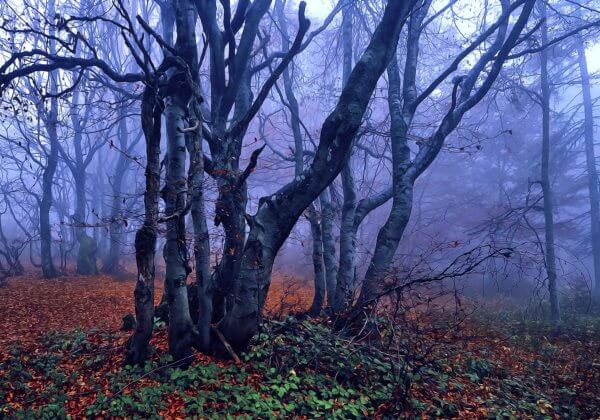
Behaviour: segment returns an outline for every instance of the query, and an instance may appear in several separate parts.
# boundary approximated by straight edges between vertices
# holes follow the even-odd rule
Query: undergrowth
[[[341,418],[354,418],[401,411],[401,401],[394,397],[401,393],[402,373],[385,355],[367,351],[359,345],[336,336],[324,325],[307,320],[301,321],[288,317],[284,321],[270,321],[256,338],[241,365],[212,361],[204,357],[185,370],[169,367],[173,360],[167,355],[153,359],[142,368],[129,366],[109,370],[97,381],[93,378],[86,378],[91,389],[98,389],[83,414],[87,416],[123,416],[145,418],[157,417],[157,413],[169,414],[174,407],[182,414],[192,417],[196,416],[218,418],[230,415],[252,418],[280,418],[294,416]],[[76,355],[82,355],[84,366],[78,366],[82,371],[97,369],[110,362],[98,350],[100,346],[91,343],[80,330],[69,334],[54,334],[45,336],[42,343],[44,351],[30,356],[19,348],[13,348],[9,356],[0,363],[0,400],[13,402],[2,407],[3,413],[16,418],[48,418],[67,417],[71,400],[78,396],[69,391],[81,378],[80,372],[66,368],[60,362]],[[102,341],[110,341],[108,334]]]
[[[123,336],[92,331],[48,334],[33,348],[14,347],[0,358],[0,417],[21,418],[117,417],[148,418],[175,416],[210,418],[240,417],[245,418],[356,418],[440,417],[509,418],[534,417],[592,418],[598,415],[597,376],[582,371],[598,361],[593,346],[600,342],[598,324],[584,323],[570,326],[568,335],[551,336],[545,325],[504,319],[502,331],[485,331],[485,339],[481,329],[466,329],[462,341],[453,336],[453,345],[435,346],[426,359],[396,357],[387,349],[375,349],[334,333],[326,321],[288,318],[266,322],[240,365],[199,356],[187,371],[172,367],[172,361],[164,349],[164,325],[157,330],[159,350],[144,367],[121,367]],[[568,364],[568,358],[577,358],[575,363]],[[583,359],[573,351],[582,351]]]

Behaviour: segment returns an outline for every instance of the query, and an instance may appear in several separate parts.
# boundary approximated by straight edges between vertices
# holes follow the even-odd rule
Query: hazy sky
[[[307,14],[309,18],[320,21],[333,9],[335,2],[331,0],[305,0],[307,4]],[[589,71],[592,72],[596,72],[600,71],[600,43],[596,42],[589,45],[587,49],[587,56]],[[442,1],[434,1],[434,7],[437,3],[441,3],[441,7],[447,4],[447,0]],[[299,3],[299,0],[293,0],[294,3]],[[473,0],[470,0],[466,3],[472,3]],[[313,22],[314,27],[317,22]],[[457,4],[461,4],[460,0]],[[468,5],[472,8],[472,4]],[[585,0],[580,1],[585,2]]]

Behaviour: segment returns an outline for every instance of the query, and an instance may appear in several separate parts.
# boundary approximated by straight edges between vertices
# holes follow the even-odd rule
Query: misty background
[[[117,84],[98,71],[61,70],[53,76],[34,74],[13,84],[2,97],[0,136],[1,235],[4,256],[18,253],[24,267],[40,266],[40,211],[45,170],[51,153],[57,153],[56,174],[52,182],[53,200],[49,211],[53,259],[63,271],[75,262],[79,246],[76,230],[82,230],[94,241],[96,269],[120,275],[135,273],[133,237],[142,220],[145,154],[137,104],[142,86]],[[399,273],[444,267],[458,254],[483,244],[514,249],[511,261],[488,261],[462,279],[473,296],[492,296],[499,293],[527,299],[533,291],[545,298],[543,194],[541,188],[542,112],[539,102],[540,54],[531,54],[509,61],[486,97],[464,116],[458,127],[448,136],[438,157],[415,183],[412,213],[393,263]],[[554,225],[559,289],[591,289],[594,277],[591,223],[590,198],[584,134],[584,113],[577,43],[583,43],[590,79],[594,114],[593,137],[598,140],[598,110],[600,58],[597,27],[580,32],[548,48],[551,119],[550,181],[554,196]],[[311,0],[306,6],[313,27],[321,30],[295,60],[290,76],[299,108],[305,159],[310,159],[319,137],[323,116],[332,111],[341,92],[343,67],[342,20],[333,3]],[[259,198],[273,193],[294,178],[294,139],[288,99],[279,81],[244,135],[240,166],[245,166],[253,149],[266,145],[248,182],[248,214],[256,213]],[[499,11],[498,5],[471,1],[433,1],[427,15],[429,20],[421,38],[417,87],[424,88]],[[390,119],[387,104],[388,76],[384,75],[371,99],[349,160],[358,201],[381,193],[392,186]],[[42,47],[48,40],[14,30],[24,25],[44,29],[52,12],[61,17],[116,13],[110,2],[98,1],[9,1],[2,4],[3,26],[13,34],[0,42],[0,58],[20,49]],[[313,275],[311,227],[306,217],[301,217],[278,255],[274,271],[276,275],[311,281]],[[408,144],[414,155],[435,129],[451,99],[451,80],[437,87],[415,114]],[[88,42],[116,68],[128,71],[137,65],[117,32],[107,23],[90,28],[78,23]],[[597,4],[556,0],[547,14],[549,37],[556,38],[581,24],[598,18]],[[369,214],[358,230],[355,280],[357,288],[372,255],[378,233],[392,206],[388,200]],[[383,5],[375,1],[355,5],[351,38],[354,61],[364,51]],[[274,9],[263,21],[253,64],[267,68],[260,58],[282,47],[281,27]],[[223,229],[214,224],[214,203],[219,193],[213,178],[204,179],[213,264],[222,258]],[[333,216],[331,233],[338,254],[344,193],[340,176],[328,188]],[[48,94],[50,77],[56,77],[57,95],[57,152],[52,152],[46,126],[53,96]],[[161,31],[157,2],[137,1],[130,6]],[[283,7],[291,35],[295,29],[297,2],[287,1]],[[465,74],[482,52],[478,49],[461,61],[455,74]],[[208,86],[209,71],[200,69],[201,86]],[[250,84],[258,86],[266,77],[257,71]],[[525,41],[530,48],[541,44],[537,35]],[[147,38],[147,47],[157,56],[160,50]],[[3,270],[13,262],[3,261]],[[407,49],[403,40],[398,51]]]

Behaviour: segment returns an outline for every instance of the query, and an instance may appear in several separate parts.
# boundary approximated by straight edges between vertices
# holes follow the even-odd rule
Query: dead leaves
[[[424,375],[413,383],[411,398],[430,408],[449,403],[456,406],[456,415],[465,418],[484,418],[494,413],[503,401],[518,401],[521,390],[511,391],[511,381],[521,385],[522,389],[540,396],[531,402],[537,413],[553,417],[564,389],[573,391],[573,398],[566,403],[579,407],[600,406],[597,388],[600,383],[600,334],[577,337],[550,337],[541,333],[535,339],[537,344],[532,344],[527,331],[518,331],[512,339],[507,325],[497,324],[498,329],[472,321],[462,326],[449,341],[438,347],[439,353],[431,356],[442,360],[434,380]],[[89,332],[84,336],[89,345],[84,353],[61,348],[58,364],[61,370],[77,376],[61,389],[67,397],[65,408],[70,415],[77,418],[85,416],[85,409],[96,400],[100,393],[110,397],[114,393],[107,377],[121,370],[124,344],[130,333],[119,331],[123,315],[133,311],[134,281],[119,281],[107,276],[71,276],[53,280],[44,280],[35,274],[9,279],[7,286],[0,289],[0,362],[7,359],[11,345],[18,342],[23,348],[20,359],[25,364],[47,351],[41,338],[44,333],[55,331],[71,331],[78,328]],[[313,289],[311,282],[301,282],[275,276],[267,300],[267,313],[277,316],[294,311],[306,311],[312,299]],[[26,406],[43,406],[44,399],[27,400],[19,389],[13,387],[4,397],[12,409]],[[184,399],[179,395],[169,396],[167,408],[160,414],[170,418],[182,417]],[[34,375],[27,380],[28,389],[41,396],[53,383],[42,375]],[[488,374],[480,377],[468,374],[468,359],[488,360],[491,366]],[[163,328],[153,336],[152,344],[157,350],[157,355],[167,354],[167,334]],[[150,378],[142,378],[121,391],[125,395],[144,387],[153,387],[158,384]],[[248,375],[247,381],[258,386],[264,378],[258,373]],[[208,356],[197,355],[194,363],[215,363]],[[157,280],[155,302],[160,301],[161,281]],[[440,343],[440,337],[433,331],[429,341]],[[447,377],[445,386],[439,386],[439,376]],[[228,365],[217,362],[220,370]],[[508,409],[516,415],[520,412]],[[416,414],[409,410],[406,415]]]
[[[108,276],[82,276],[72,275],[52,280],[46,280],[37,275],[31,274],[10,279],[5,287],[0,289],[0,331],[4,331],[0,338],[0,345],[5,345],[11,342],[34,342],[43,332],[58,331],[69,331],[76,328],[87,329],[93,328],[109,331],[118,330],[123,315],[133,311],[133,290],[136,284],[132,281],[118,281]]]

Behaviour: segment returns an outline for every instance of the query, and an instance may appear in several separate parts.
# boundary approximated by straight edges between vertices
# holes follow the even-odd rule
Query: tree
[[[352,141],[361,123],[363,115],[376,84],[392,56],[396,46],[401,28],[412,5],[401,1],[390,1],[368,46],[351,73],[336,107],[323,124],[318,147],[311,165],[303,171],[302,175],[269,197],[264,197],[260,200],[258,213],[252,218],[250,232],[243,252],[240,274],[241,285],[238,295],[238,301],[218,326],[226,339],[236,351],[244,349],[258,327],[270,280],[270,274],[275,256],[293,226],[302,213],[340,172],[350,151]]]
[[[68,86],[56,85],[57,114],[69,113],[73,142],[59,141],[58,163],[49,186],[59,184],[55,219],[66,220],[71,201],[75,201],[76,236],[92,238],[86,216],[90,188],[86,186],[86,166],[107,161],[97,153],[103,140],[85,146],[88,139],[87,112],[98,119],[99,101],[109,98],[116,112],[99,126],[119,156],[111,170],[112,210],[108,218],[111,247],[105,270],[118,271],[123,197],[128,187],[126,171],[136,147],[136,126],[125,107],[140,100],[140,124],[145,143],[144,207],[132,224],[137,229],[135,243],[138,273],[135,292],[136,330],[128,342],[127,363],[142,363],[148,356],[153,327],[156,246],[163,240],[166,269],[164,301],[168,309],[169,349],[177,363],[189,364],[194,350],[231,357],[244,350],[259,327],[276,257],[293,230],[307,229],[296,224],[303,215],[309,220],[316,291],[310,313],[320,314],[326,296],[333,313],[345,322],[347,312],[359,319],[373,312],[380,298],[391,290],[387,281],[412,214],[416,183],[438,158],[449,137],[463,126],[465,116],[489,94],[507,63],[522,63],[521,57],[546,50],[547,39],[541,47],[525,48],[542,23],[528,24],[535,0],[505,0],[476,9],[480,22],[473,37],[456,44],[460,30],[453,20],[454,2],[441,6],[431,0],[372,2],[340,2],[317,30],[310,31],[304,3],[299,4],[297,25],[286,17],[286,1],[270,1],[160,0],[157,9],[138,17],[138,3],[127,9],[120,0],[108,11],[102,2],[89,9],[89,17],[58,14],[56,23],[38,30],[20,28],[23,37],[40,38],[38,46],[24,39],[19,49],[7,51],[7,59],[0,67],[0,91],[13,94],[35,75],[60,75]],[[321,129],[316,142],[302,118],[322,119],[305,106],[299,70],[313,40],[332,22],[341,10],[341,72],[328,74],[326,94],[335,98]],[[254,189],[255,173],[267,159],[262,155],[266,146],[251,140],[256,124],[269,148],[290,166],[288,174],[294,178],[276,191]],[[392,199],[365,272],[358,262],[358,234],[370,212]],[[289,135],[275,141],[294,143],[289,157],[264,129],[265,114],[280,113],[289,121]],[[381,159],[392,175],[388,186],[371,188],[373,184],[387,178],[386,173],[360,177],[360,167]],[[116,27],[122,40],[111,50],[88,38]],[[454,45],[438,57],[439,46],[428,42],[433,33],[436,42],[448,33]],[[357,277],[364,278],[357,302],[353,290]],[[93,197],[95,208],[107,203],[106,197]],[[338,260],[335,239],[338,219],[340,236]],[[387,91],[379,79],[387,71]],[[133,60],[117,59],[126,50]],[[381,147],[375,147],[373,139],[385,139]],[[406,20],[408,25],[399,45],[400,34]],[[40,149],[51,151],[45,138]],[[209,220],[214,196],[214,221]],[[45,47],[53,39],[56,51]],[[341,83],[341,95],[331,95]],[[187,284],[191,274],[196,286]],[[200,29],[205,41],[198,43]],[[193,292],[197,307],[190,303]],[[76,189],[68,187],[72,177]]]
[[[548,78],[548,51],[545,49],[540,52],[540,74],[541,96],[542,118],[542,152],[541,159],[542,163],[541,174],[541,182],[543,194],[543,202],[545,225],[545,260],[549,293],[550,294],[551,316],[553,322],[558,323],[561,319],[557,286],[556,259],[555,253],[553,203],[549,164],[550,158],[550,86]],[[538,9],[543,20],[541,27],[541,40],[544,45],[548,43],[548,32],[546,20],[546,6],[541,2]]]
[[[312,238],[312,258],[315,290],[312,303],[309,312],[313,315],[318,315],[322,310],[325,297],[325,273],[322,229],[315,203],[311,203],[306,213],[310,226]],[[300,108],[294,91],[292,75],[294,71],[294,62],[283,71],[283,82],[286,102],[282,99],[289,109],[290,115],[289,119],[294,141],[294,177],[300,177],[304,169],[304,140],[301,129]],[[275,5],[277,13],[277,20],[280,26],[281,34],[282,52],[288,52],[290,47],[288,21],[285,11],[285,1],[277,0]],[[280,157],[287,159],[284,155],[280,153]]]
[[[594,289],[596,294],[600,294],[600,194],[598,190],[598,172],[596,166],[596,157],[594,147],[594,118],[589,74],[588,70],[586,54],[583,40],[581,36],[577,36],[575,40],[576,44],[578,63],[581,80],[582,95],[584,110],[584,133],[586,160],[590,208],[591,241],[594,272]]]
[[[466,48],[459,53],[448,68],[441,73],[429,86],[418,94],[416,80],[420,38],[425,18],[431,1],[419,2],[421,7],[410,18],[407,37],[407,48],[402,91],[395,59],[388,70],[389,84],[388,102],[390,107],[393,166],[393,204],[388,218],[378,234],[376,246],[364,279],[359,298],[354,308],[355,317],[373,311],[380,296],[385,293],[384,280],[410,217],[412,205],[414,181],[428,168],[438,155],[447,137],[458,125],[465,113],[481,101],[492,86],[513,48],[521,42],[521,35],[525,29],[535,1],[524,1],[511,4],[502,1],[502,10],[497,21],[487,28]],[[482,44],[495,32],[495,39],[466,74],[453,78],[451,100],[449,108],[432,135],[421,143],[413,160],[407,143],[411,123],[417,107],[457,69],[459,64],[469,53]],[[515,23],[509,31],[509,17],[521,6],[521,10]]]

